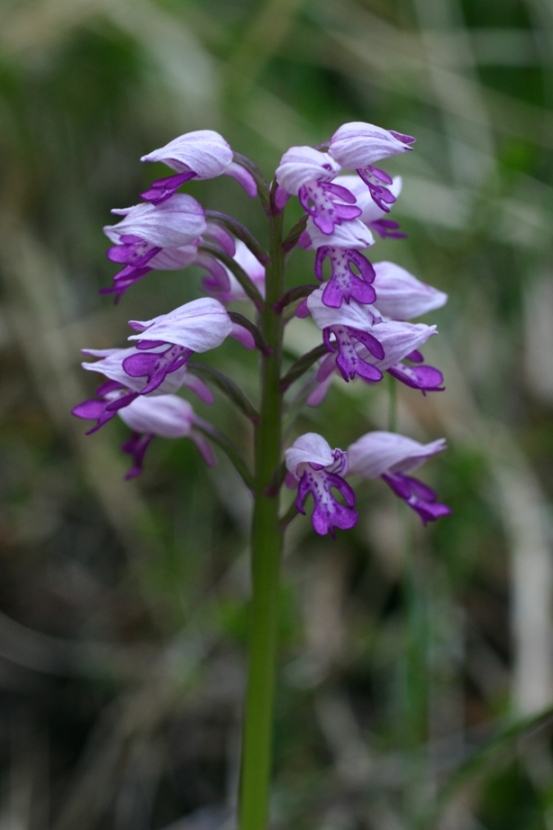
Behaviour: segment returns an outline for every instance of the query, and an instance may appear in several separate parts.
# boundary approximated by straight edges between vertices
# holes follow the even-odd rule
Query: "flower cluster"
[[[313,357],[301,357],[280,381],[280,396],[297,380],[302,386],[297,398],[314,407],[323,400],[334,377],[376,384],[385,374],[423,393],[444,389],[441,371],[425,363],[420,349],[436,331],[436,326],[410,321],[444,305],[448,297],[390,261],[371,262],[366,254],[378,236],[399,239],[405,236],[388,213],[401,192],[402,182],[374,165],[391,156],[412,150],[415,138],[358,121],[341,126],[327,143],[318,147],[291,147],[282,157],[270,188],[252,161],[234,152],[221,135],[211,130],[193,131],[142,157],[143,162],[164,162],[175,174],[152,182],[137,206],[113,211],[121,220],[103,229],[111,244],[106,256],[121,267],[110,286],[101,290],[119,300],[129,288],[155,270],[181,271],[191,265],[202,268],[204,296],[149,320],[129,321],[131,347],[83,351],[97,361],[83,363],[84,368],[105,377],[94,398],[75,406],[74,415],[93,422],[92,433],[117,415],[133,430],[122,449],[134,458],[128,478],[141,472],[146,450],[155,436],[192,439],[209,466],[216,461],[208,437],[227,450],[231,443],[195,413],[190,404],[176,393],[189,388],[207,405],[215,399],[205,379],[213,381],[257,426],[260,416],[234,381],[190,358],[219,347],[228,336],[236,338],[245,348],[259,350],[262,360],[281,353],[281,343],[268,342],[263,322],[269,313],[280,319],[270,330],[281,338],[285,320],[284,309],[294,303],[297,317],[310,317],[321,333],[321,345]],[[443,439],[425,445],[391,432],[367,432],[346,450],[332,449],[323,437],[312,432],[300,436],[284,453],[287,486],[297,488],[296,508],[302,514],[308,495],[313,497],[312,525],[319,535],[356,525],[355,494],[345,475],[380,478],[427,523],[450,512],[427,485],[407,475],[429,457],[444,449]],[[320,287],[308,285],[286,291],[275,304],[271,282],[275,262],[245,227],[228,215],[205,210],[195,198],[178,190],[191,179],[206,179],[225,174],[237,179],[249,197],[259,196],[270,221],[283,213],[289,197],[297,197],[306,214],[278,247],[287,257],[295,245],[314,251],[314,271]],[[251,301],[249,317],[228,308],[233,303]],[[245,472],[242,477],[255,489]]]

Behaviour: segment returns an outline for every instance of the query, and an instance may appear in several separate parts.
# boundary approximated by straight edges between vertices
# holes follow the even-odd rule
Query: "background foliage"
[[[416,152],[388,162],[387,170],[404,175],[404,191],[395,211],[410,239],[378,242],[375,259],[391,259],[450,294],[450,305],[432,316],[441,332],[426,352],[445,373],[448,391],[426,397],[402,387],[399,398],[399,429],[423,441],[446,435],[451,449],[425,470],[455,514],[423,533],[378,484],[359,489],[361,523],[336,541],[316,539],[307,521],[296,520],[289,533],[282,598],[282,645],[277,704],[274,827],[386,830],[440,827],[452,830],[550,830],[553,826],[553,764],[548,713],[553,697],[551,532],[553,359],[551,255],[553,114],[553,12],[547,0],[196,0],[4,0],[0,9],[0,366],[0,569],[0,825],[11,830],[146,830],[173,825],[180,830],[215,830],[228,822],[235,799],[248,599],[247,534],[250,504],[226,459],[207,472],[190,443],[155,441],[142,480],[124,483],[123,424],[113,422],[90,439],[69,410],[96,385],[79,367],[79,348],[123,345],[128,319],[150,317],[199,295],[198,273],[158,273],[139,284],[116,308],[97,294],[114,272],[101,230],[111,207],[131,204],[158,171],[139,165],[139,156],[189,129],[215,128],[268,174],[291,144],[318,144],[347,120],[364,120],[418,136]],[[332,446],[344,446],[365,430],[386,427],[387,399],[382,389],[337,382],[323,407],[306,413],[297,429],[323,431]],[[229,211],[263,234],[260,211],[231,180],[219,179],[187,187],[207,207]],[[229,344],[207,359],[253,388],[256,358]],[[197,410],[234,435],[248,438],[243,423],[222,401]],[[310,257],[296,256],[296,280],[310,281]],[[299,328],[289,342],[298,353],[305,347]],[[477,753],[495,735],[492,750]]]

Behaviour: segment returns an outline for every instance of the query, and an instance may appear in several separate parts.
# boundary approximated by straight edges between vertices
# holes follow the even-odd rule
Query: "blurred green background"
[[[451,295],[448,306],[431,316],[441,330],[424,354],[445,373],[447,392],[425,397],[404,387],[399,390],[399,430],[422,441],[447,436],[450,450],[428,464],[424,474],[455,513],[423,532],[379,482],[358,487],[360,523],[336,541],[316,538],[305,519],[290,527],[284,568],[273,804],[274,828],[333,830],[551,830],[553,826],[553,760],[549,717],[533,730],[518,726],[553,703],[552,600],[553,298],[551,226],[553,215],[553,7],[548,0],[124,0],[2,0],[0,7],[0,575],[0,827],[4,830],[151,830],[230,830],[235,799],[247,624],[249,499],[225,457],[208,472],[190,442],[155,441],[141,480],[123,482],[128,460],[118,452],[127,428],[115,421],[90,438],[69,410],[97,385],[80,367],[80,348],[124,345],[128,319],[145,319],[199,295],[199,272],[159,272],[143,280],[116,307],[96,293],[113,275],[102,230],[112,207],[128,206],[162,169],[141,165],[138,157],[189,129],[214,128],[270,175],[290,144],[320,144],[345,120],[364,120],[417,136],[416,152],[386,162],[386,170],[404,177],[404,191],[393,212],[410,238],[377,242],[373,260],[391,259]],[[344,446],[370,428],[386,428],[387,401],[384,389],[336,382],[322,408],[308,411],[294,428],[323,432],[332,446]],[[186,187],[207,207],[233,213],[263,238],[262,212],[226,177]],[[255,357],[229,343],[205,359],[255,390]],[[243,423],[219,397],[216,406],[196,410],[239,440],[250,440]],[[465,761],[510,723],[515,731],[467,767]],[[296,256],[291,279],[312,282],[310,256]],[[291,352],[303,348],[299,329],[290,341]]]

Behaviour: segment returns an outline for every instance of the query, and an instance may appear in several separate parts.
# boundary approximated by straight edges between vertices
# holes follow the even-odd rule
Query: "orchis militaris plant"
[[[298,410],[298,402],[316,407],[328,392],[331,381],[378,384],[385,375],[424,393],[444,389],[441,371],[424,363],[420,348],[437,332],[435,326],[410,321],[444,305],[448,297],[391,262],[372,262],[367,256],[377,237],[403,238],[397,222],[386,217],[401,191],[402,183],[374,165],[383,159],[412,150],[413,137],[357,121],[341,126],[325,145],[291,148],[284,154],[270,185],[252,161],[233,151],[221,135],[210,130],[187,133],[141,159],[164,163],[176,173],[152,183],[137,206],[114,211],[122,220],[104,229],[112,244],[106,255],[122,267],[104,293],[113,293],[117,302],[134,283],[157,270],[181,270],[193,264],[206,270],[201,287],[208,294],[149,320],[128,322],[132,330],[127,348],[83,351],[97,361],[83,363],[84,369],[104,375],[96,397],[75,406],[74,415],[93,422],[92,433],[117,415],[133,431],[121,449],[134,459],[127,478],[140,474],[147,449],[155,436],[192,439],[208,466],[216,463],[212,442],[226,453],[254,498],[251,538],[253,596],[251,605],[249,666],[245,710],[240,789],[240,823],[242,830],[263,830],[267,827],[280,563],[283,533],[290,522],[312,502],[311,522],[318,535],[354,528],[358,520],[355,492],[345,476],[382,479],[426,524],[450,512],[430,487],[408,474],[445,447],[443,438],[424,445],[394,432],[365,432],[348,449],[332,449],[324,436],[307,432],[283,447],[283,415]],[[206,210],[192,196],[177,192],[188,180],[212,178],[224,174],[234,177],[251,197],[259,196],[268,224],[267,249],[238,220],[221,213]],[[194,413],[191,404],[176,393],[190,389],[206,404],[215,403],[211,385],[230,399],[254,426],[254,464],[252,470],[229,438]],[[255,407],[235,381],[196,359],[196,355],[220,347],[228,336],[259,352],[260,396]],[[320,345],[290,365],[285,365],[285,325],[293,316],[312,319],[304,324],[320,331]],[[286,288],[284,267],[296,244],[314,253],[315,284]],[[306,214],[285,233],[285,206],[290,197],[297,197]],[[283,485],[298,491],[295,499],[283,516],[279,507]],[[331,276],[325,281],[325,262]]]

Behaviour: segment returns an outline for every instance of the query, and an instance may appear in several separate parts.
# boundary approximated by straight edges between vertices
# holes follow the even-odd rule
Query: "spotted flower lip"
[[[369,383],[379,382],[386,371],[402,382],[413,388],[428,391],[439,391],[443,382],[443,375],[432,366],[408,366],[401,362],[406,358],[413,359],[418,356],[417,349],[436,333],[436,326],[426,326],[422,323],[402,323],[391,320],[384,320],[373,329],[384,352],[384,357],[380,359],[373,354],[359,341],[354,341],[353,346],[355,354],[346,355],[346,365],[338,363],[340,355],[332,351],[324,357],[315,376],[316,385],[307,399],[308,406],[317,406],[324,400],[334,373],[338,370],[346,382],[351,379],[351,369]]]
[[[250,196],[256,196],[257,186],[251,174],[233,160],[234,154],[228,142],[217,132],[210,130],[199,130],[186,133],[174,139],[167,144],[141,157],[142,162],[163,162],[178,174],[154,181],[149,189],[141,194],[143,198],[155,204],[160,204],[171,197],[178,188],[191,178],[208,179],[226,174],[236,178]]]
[[[395,320],[408,320],[445,306],[449,296],[441,291],[420,281],[405,269],[391,262],[383,261],[378,263],[373,263],[375,274],[373,286],[377,295],[375,306],[383,315]]]
[[[341,126],[333,135],[330,141],[328,153],[340,166],[346,169],[357,169],[372,165],[376,162],[390,156],[402,153],[412,149],[411,145],[415,142],[415,138],[393,131],[388,130],[366,122],[350,122]]]
[[[340,172],[340,166],[332,157],[309,146],[296,146],[290,148],[282,157],[275,174],[278,183],[288,194],[297,196],[303,186],[312,181],[329,182]]]
[[[141,240],[154,248],[178,248],[189,244],[206,231],[206,221],[202,206],[192,197],[186,194],[176,194],[158,206],[146,203],[123,209],[115,209],[111,212],[124,217],[117,225],[104,227],[104,232],[115,245],[134,243],[125,243],[125,237],[132,237],[135,243]],[[128,261],[119,259],[115,261]]]
[[[172,439],[186,437],[194,442],[208,466],[214,466],[216,461],[212,448],[203,434],[196,429],[197,424],[202,424],[201,419],[197,418],[191,405],[180,397],[173,395],[163,395],[153,398],[138,398],[118,413],[121,418],[133,431],[132,436],[121,446],[124,451],[132,456],[134,464],[124,478],[129,479],[139,475],[142,471],[145,452],[155,436],[159,436]]]
[[[424,524],[451,513],[451,509],[446,505],[438,502],[436,493],[427,485],[417,479],[407,475],[418,467],[428,458],[445,449],[445,439],[440,439],[425,445],[399,434],[380,431],[365,434],[347,449],[350,473],[371,479],[381,477],[395,494],[417,513]]]
[[[342,476],[347,472],[347,456],[341,449],[332,449],[323,437],[315,433],[307,433],[297,438],[292,447],[285,451],[285,461],[288,472],[287,484],[291,487],[298,486],[296,505],[299,512],[305,514],[304,504],[309,495],[313,495],[314,507],[311,519],[315,531],[320,535],[335,534],[335,528],[348,529],[354,527],[358,519],[355,509],[355,495],[352,489]],[[337,490],[343,497],[345,504],[338,502],[332,490]]]
[[[185,304],[170,312],[145,321],[130,321],[130,326],[140,333],[130,336],[128,340],[139,340],[156,341],[173,344],[195,352],[203,352],[218,347],[231,333],[233,324],[224,307],[220,302],[212,298],[201,298]]]

